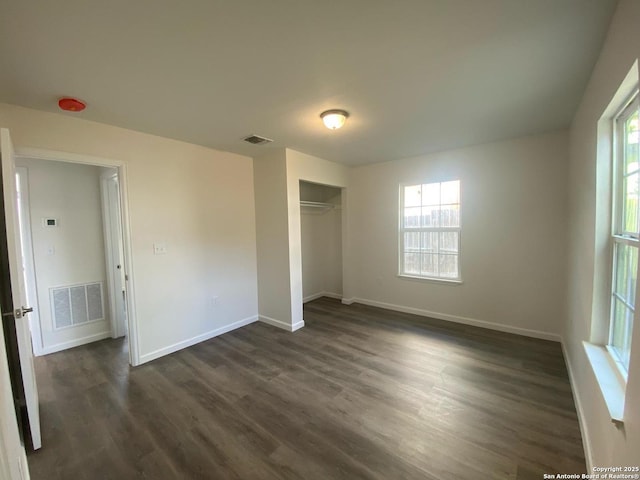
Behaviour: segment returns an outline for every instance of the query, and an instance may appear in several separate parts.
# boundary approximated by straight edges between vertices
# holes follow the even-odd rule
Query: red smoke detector
[[[83,102],[77,99],[69,97],[64,97],[58,100],[58,104],[61,109],[65,111],[76,112],[82,111],[86,108],[86,104]]]

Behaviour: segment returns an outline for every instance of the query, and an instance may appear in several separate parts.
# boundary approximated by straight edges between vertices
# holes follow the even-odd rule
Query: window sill
[[[613,359],[605,346],[597,345],[586,342],[583,342],[584,349],[592,368],[609,412],[612,422],[618,424],[622,424],[623,422],[626,383],[622,377]]]
[[[462,280],[450,279],[433,278],[427,277],[414,276],[403,274],[399,274],[396,276],[402,279],[414,280],[422,282],[442,284],[449,285],[457,286],[462,284],[463,282]]]

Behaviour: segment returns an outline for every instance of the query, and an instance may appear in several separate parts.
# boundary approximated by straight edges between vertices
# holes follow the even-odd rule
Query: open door
[[[26,305],[26,289],[22,272],[22,256],[19,226],[16,181],[16,174],[14,154],[8,129],[0,129],[0,153],[2,168],[2,183],[6,229],[6,242],[10,280],[12,307],[13,311],[2,314],[11,316],[15,322],[15,329],[24,394],[32,444],[34,449],[39,449],[41,445],[41,435],[38,394],[33,359],[33,354],[30,329],[27,315],[32,309]],[[5,317],[3,320],[12,320]]]
[[[103,213],[105,240],[106,266],[108,281],[112,329],[112,337],[116,338],[126,336],[128,328],[126,314],[126,299],[124,265],[124,252],[122,230],[122,221],[118,173],[102,175],[101,182],[101,187],[103,199]]]

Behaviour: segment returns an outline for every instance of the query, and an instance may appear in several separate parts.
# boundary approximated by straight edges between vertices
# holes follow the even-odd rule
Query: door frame
[[[125,274],[126,306],[128,326],[129,360],[132,366],[140,365],[138,326],[135,305],[135,280],[131,242],[127,167],[124,161],[88,155],[34,148],[15,148],[15,155],[17,159],[27,158],[52,161],[89,165],[112,168],[116,168],[118,173],[121,211],[122,217],[122,232],[124,252],[123,262]]]

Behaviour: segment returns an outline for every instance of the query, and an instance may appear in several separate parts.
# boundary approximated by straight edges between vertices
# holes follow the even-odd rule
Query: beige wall
[[[147,361],[257,319],[256,250],[252,159],[238,155],[71,117],[0,104],[0,126],[9,128],[17,150],[28,147],[102,157],[124,162],[126,167],[132,250],[133,276],[141,362]],[[154,255],[153,245],[156,241],[167,244],[167,255]],[[214,296],[219,298],[216,306],[213,301]]]
[[[595,258],[600,263],[604,247],[598,232],[602,229],[603,218],[607,231],[606,218],[608,212],[596,208],[596,198],[602,198],[602,189],[606,190],[606,182],[596,184],[597,126],[599,120],[635,61],[640,57],[640,3],[636,0],[620,0],[601,54],[573,122],[570,134],[569,195],[568,306],[568,322],[564,329],[564,336],[567,358],[574,382],[574,393],[581,408],[582,427],[590,463],[595,466],[611,466],[638,465],[640,457],[640,333],[640,318],[636,315],[623,426],[618,428],[612,423],[582,345],[583,341],[595,340],[602,335],[592,323],[592,318],[598,322],[599,316],[606,315],[597,307],[599,292],[609,286],[600,264],[596,267]]]
[[[282,328],[291,328],[291,319],[289,257],[289,236],[287,211],[288,207],[285,151],[281,148],[254,160],[254,176],[257,246],[257,272],[259,299],[259,310],[260,318]]]
[[[351,171],[349,188],[350,246],[348,254],[353,276],[351,296],[358,301],[524,334],[557,339],[562,330],[565,265],[567,133],[560,132],[356,168]],[[398,207],[400,183],[441,181],[460,178],[462,203],[461,263],[462,285],[449,285],[398,277]]]

